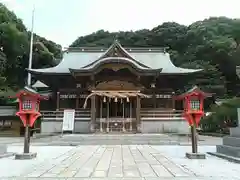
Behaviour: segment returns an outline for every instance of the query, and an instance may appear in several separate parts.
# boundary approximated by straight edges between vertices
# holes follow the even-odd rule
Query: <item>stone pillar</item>
[[[240,127],[240,108],[237,108],[238,117],[237,121],[238,123],[238,127]]]
[[[137,128],[137,132],[141,132],[141,120],[140,111],[141,107],[140,100],[141,100],[139,96],[137,96],[136,102],[137,100],[136,107],[136,118]]]
[[[91,98],[91,121],[90,130],[91,132],[95,132],[96,117],[96,97],[94,94]]]

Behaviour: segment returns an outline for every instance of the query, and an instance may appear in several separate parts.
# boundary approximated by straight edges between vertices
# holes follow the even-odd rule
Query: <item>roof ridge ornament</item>
[[[120,42],[118,39],[118,35],[117,33],[114,37],[114,39],[113,44],[117,43],[121,43]]]

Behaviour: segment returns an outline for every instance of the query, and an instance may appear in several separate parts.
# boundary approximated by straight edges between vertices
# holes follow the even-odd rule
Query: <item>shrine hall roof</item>
[[[125,62],[130,63],[140,70],[147,70],[145,71],[154,70],[158,70],[162,74],[181,74],[192,73],[197,72],[202,70],[200,69],[189,69],[177,67],[171,61],[169,53],[165,52],[165,48],[124,48],[116,41],[108,49],[92,47],[82,48],[81,47],[77,48],[68,48],[64,53],[62,61],[58,65],[54,67],[42,69],[29,69],[27,70],[33,74],[70,74],[70,70],[83,70],[85,71],[93,69],[96,65],[102,62],[114,60],[116,62]],[[119,48],[126,56],[122,57],[114,56],[116,57],[106,56],[106,54],[115,48]]]

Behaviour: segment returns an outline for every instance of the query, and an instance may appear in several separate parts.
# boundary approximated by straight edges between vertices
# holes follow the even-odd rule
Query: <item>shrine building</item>
[[[75,109],[75,115],[74,133],[89,133],[97,132],[106,133],[115,132],[144,133],[161,133],[165,132],[178,133],[185,133],[189,131],[188,125],[182,116],[182,104],[175,102],[174,96],[177,89],[184,87],[185,77],[201,71],[201,69],[186,69],[175,66],[171,61],[169,53],[167,53],[165,48],[131,48],[123,47],[118,41],[114,41],[108,49],[95,47],[71,47],[66,50],[60,63],[54,67],[42,69],[27,69],[37,81],[33,86],[39,92],[43,91],[49,93],[49,100],[41,102],[40,108],[42,113],[41,128],[41,133],[48,133],[61,132],[64,109]]]

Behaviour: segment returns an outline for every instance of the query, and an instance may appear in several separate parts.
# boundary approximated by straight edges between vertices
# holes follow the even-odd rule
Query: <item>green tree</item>
[[[3,77],[6,77],[6,81],[4,82],[4,86],[8,86],[13,88],[17,88],[22,87],[25,83],[26,76],[27,74],[25,70],[28,66],[29,56],[30,42],[30,38],[31,34],[26,28],[22,22],[15,14],[7,9],[4,5],[0,3],[0,49],[1,47],[0,59],[4,66],[2,66],[0,75]],[[55,66],[58,62],[56,59],[62,58],[62,50],[61,46],[53,42],[46,39],[35,34],[34,37],[33,65],[34,68],[39,68]],[[0,86],[2,85],[0,82]]]
[[[174,22],[166,22],[150,30],[145,29],[136,31],[122,32],[115,32],[111,33],[107,31],[101,30],[98,31],[89,35],[80,37],[73,42],[71,46],[73,47],[80,46],[102,46],[107,47],[117,38],[123,46],[137,47],[169,47],[168,50],[171,56],[173,63],[178,66],[196,68],[200,65],[205,71],[200,79],[209,80],[208,89],[217,91],[217,96],[227,96],[232,97],[239,93],[238,92],[240,87],[240,80],[236,77],[235,66],[240,64],[239,56],[240,54],[240,49],[239,45],[240,41],[240,19],[232,19],[224,17],[211,17],[211,18],[193,23],[189,26],[185,26]],[[217,81],[221,81],[219,85]],[[195,81],[189,81],[193,83]]]
[[[27,30],[21,19],[18,18],[14,13],[10,11],[0,2],[0,97],[6,97],[8,93],[6,92],[14,91],[21,88],[25,85],[27,73],[25,70],[28,66],[30,45],[30,40],[31,32],[27,31]],[[61,46],[55,43],[44,38],[34,34],[33,64],[33,68],[41,68],[55,66],[59,61],[58,59],[62,58],[62,50]]]

